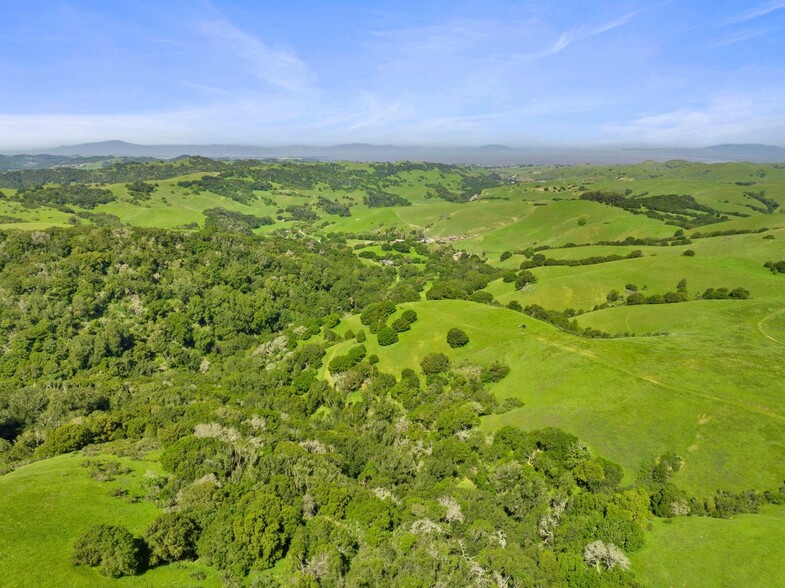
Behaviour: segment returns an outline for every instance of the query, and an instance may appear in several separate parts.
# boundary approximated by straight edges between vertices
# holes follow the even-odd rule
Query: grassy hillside
[[[770,507],[756,515],[740,515],[730,520],[692,517],[680,518],[667,522],[655,521],[654,530],[644,548],[632,556],[632,564],[643,585],[647,587],[702,587],[733,588],[739,586],[754,586],[762,588],[774,588],[785,584],[785,574],[781,566],[771,564],[785,559],[785,509],[781,507]]]
[[[415,310],[420,318],[393,346],[379,347],[372,335],[365,344],[369,354],[379,354],[381,370],[398,373],[405,367],[416,369],[427,352],[444,352],[456,360],[488,364],[497,359],[511,366],[510,376],[492,388],[501,398],[514,397],[524,402],[524,407],[499,415],[486,416],[482,427],[489,431],[509,423],[531,428],[557,426],[576,433],[600,453],[623,465],[630,480],[642,465],[670,449],[685,457],[685,466],[677,477],[681,485],[698,495],[719,487],[740,490],[752,487],[773,488],[781,481],[785,446],[775,440],[785,435],[785,406],[777,383],[785,377],[785,371],[778,360],[783,346],[768,339],[746,321],[751,317],[768,318],[776,307],[764,304],[710,301],[674,305],[684,314],[674,317],[672,307],[646,306],[644,311],[672,318],[673,323],[650,321],[630,324],[633,330],[674,330],[670,336],[591,340],[568,335],[517,312],[461,301],[433,301],[400,305]],[[454,351],[446,343],[447,329],[458,326],[469,335],[470,344]],[[355,316],[335,328],[338,333],[363,328]],[[354,343],[348,342],[329,348],[328,359],[345,352]],[[619,311],[640,311],[632,306],[590,314],[581,320]],[[777,314],[766,326],[774,336],[779,336]],[[689,321],[684,317],[700,318],[701,322]],[[713,307],[696,313],[699,306]]]
[[[107,579],[92,568],[71,566],[70,560],[73,542],[87,529],[100,523],[126,526],[133,533],[140,534],[161,511],[148,501],[132,502],[110,494],[119,489],[128,490],[131,496],[139,495],[145,471],[161,472],[157,462],[145,460],[139,461],[107,455],[89,456],[76,453],[60,456],[25,466],[0,477],[0,517],[4,522],[4,530],[0,535],[0,585],[25,587],[90,586],[221,586],[215,571],[205,566],[189,563],[178,563],[149,570],[141,576],[116,580]],[[101,482],[91,477],[82,463],[86,460],[113,461],[132,471],[111,481]]]

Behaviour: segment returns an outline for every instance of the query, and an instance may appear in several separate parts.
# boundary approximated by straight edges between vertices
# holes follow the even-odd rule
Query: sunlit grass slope
[[[119,458],[123,465],[133,469],[133,474],[118,477],[116,481],[100,482],[90,477],[86,468],[81,465],[87,457],[78,453],[64,455],[25,466],[0,477],[0,518],[5,529],[0,536],[0,586],[37,588],[44,587],[142,586],[146,587],[193,586],[219,586],[218,574],[208,567],[193,563],[181,563],[155,568],[139,576],[112,580],[102,576],[95,568],[73,567],[70,562],[73,542],[85,531],[96,524],[122,525],[137,535],[162,512],[151,503],[144,501],[131,504],[108,493],[115,488],[135,489],[147,469],[158,469],[157,463]],[[203,582],[191,575],[197,571],[207,575]],[[118,459],[102,455],[101,460]]]
[[[785,585],[785,568],[777,563],[785,561],[785,507],[767,507],[758,515],[739,515],[729,520],[700,517],[677,518],[667,522],[657,520],[654,524],[654,532],[649,535],[646,544],[641,550],[630,555],[633,570],[642,584],[649,588],[672,587],[697,588],[733,588],[742,587],[775,588]]]
[[[685,466],[676,478],[679,484],[695,494],[712,493],[715,488],[775,487],[782,479],[781,464],[785,458],[785,401],[779,383],[785,380],[785,369],[780,360],[785,347],[761,333],[756,326],[762,319],[771,337],[779,337],[779,324],[771,317],[778,307],[775,303],[726,301],[696,302],[674,305],[682,314],[667,322],[652,320],[631,323],[634,330],[683,325],[669,336],[592,340],[575,337],[510,310],[463,301],[432,301],[401,305],[416,310],[420,319],[390,347],[379,347],[372,335],[365,344],[369,354],[379,354],[379,368],[397,375],[406,366],[417,370],[419,362],[430,351],[444,352],[455,360],[488,364],[498,359],[511,367],[510,375],[492,389],[502,398],[513,396],[523,401],[526,406],[503,414],[484,417],[484,427],[489,431],[508,423],[530,429],[554,425],[581,436],[599,453],[623,465],[629,477],[643,464],[670,449],[685,457]],[[452,350],[446,343],[446,331],[455,326],[465,330],[471,341],[464,349]],[[336,333],[362,328],[356,316],[336,327]],[[328,350],[328,360],[357,343],[347,341]],[[645,307],[648,312],[674,311],[669,307]],[[703,316],[702,322],[684,321],[686,316]],[[604,310],[633,312],[639,308]]]

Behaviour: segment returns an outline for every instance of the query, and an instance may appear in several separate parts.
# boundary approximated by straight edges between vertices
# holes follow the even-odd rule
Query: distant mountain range
[[[697,148],[603,148],[599,149],[577,148],[520,148],[501,145],[488,145],[477,147],[442,147],[348,144],[321,147],[302,145],[267,147],[240,145],[143,145],[117,141],[106,141],[47,149],[43,154],[30,155],[20,154],[0,155],[0,169],[18,169],[64,165],[79,165],[110,157],[138,159],[171,159],[192,155],[223,159],[241,159],[245,158],[276,159],[284,158],[326,160],[379,161],[415,160],[438,163],[511,164],[613,164],[636,163],[648,160],[663,161],[677,159],[706,162],[743,161],[763,163],[785,162],[785,148],[758,144],[728,144]]]

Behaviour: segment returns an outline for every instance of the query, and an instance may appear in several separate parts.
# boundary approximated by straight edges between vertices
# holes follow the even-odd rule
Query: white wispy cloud
[[[738,24],[762,17],[783,9],[785,9],[785,0],[774,0],[739,14],[727,20],[725,24],[729,25]]]
[[[197,23],[196,28],[200,33],[224,46],[246,62],[252,75],[269,84],[293,92],[299,92],[309,88],[316,82],[316,76],[303,60],[299,58],[293,50],[271,46],[224,19],[212,19]]]
[[[603,125],[602,132],[607,139],[629,144],[673,145],[678,144],[701,146],[725,142],[760,142],[778,144],[785,133],[785,113],[777,99],[758,99],[737,95],[714,96],[704,107],[687,108],[639,117],[628,122]]]
[[[711,48],[719,48],[728,46],[769,35],[771,33],[775,32],[774,29],[768,28],[763,29],[749,29],[728,35],[718,40],[709,46]]]
[[[553,44],[541,51],[517,56],[518,61],[534,61],[548,57],[560,52],[572,44],[576,42],[589,39],[623,26],[633,20],[642,10],[635,10],[619,17],[591,27],[588,26],[573,28],[563,32]]]

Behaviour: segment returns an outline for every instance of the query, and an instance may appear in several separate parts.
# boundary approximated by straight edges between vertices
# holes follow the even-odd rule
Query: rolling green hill
[[[433,466],[427,458],[443,440],[441,413],[472,420],[453,436],[473,457],[430,486],[461,497],[468,516],[478,495],[491,489],[506,460],[529,464],[550,500],[507,528],[529,556],[558,542],[553,561],[535,560],[520,578],[558,577],[567,584],[589,582],[578,538],[596,514],[605,492],[643,491],[655,517],[643,547],[630,541],[631,577],[609,570],[603,578],[623,586],[633,576],[646,586],[778,585],[780,505],[721,521],[718,517],[757,511],[764,491],[777,493],[785,477],[785,365],[785,276],[763,265],[785,259],[785,165],[664,163],[617,166],[539,166],[488,168],[411,163],[400,164],[225,162],[194,158],[173,163],[117,163],[103,169],[0,172],[0,327],[5,339],[0,365],[0,479],[1,513],[8,526],[0,536],[0,585],[46,585],[49,577],[65,578],[68,585],[112,585],[93,569],[70,566],[70,549],[81,532],[98,523],[122,524],[137,536],[165,507],[182,511],[178,490],[195,481],[162,466],[155,451],[135,460],[103,455],[131,469],[109,483],[90,478],[79,453],[46,458],[60,427],[95,427],[96,414],[117,417],[122,436],[164,450],[194,436],[195,426],[215,426],[223,443],[234,444],[233,474],[226,473],[226,504],[261,488],[284,500],[314,500],[313,472],[286,469],[308,454],[345,486],[331,516],[361,540],[343,553],[335,577],[353,578],[349,560],[382,561],[384,548],[418,571],[426,552],[458,553],[457,543],[419,544],[403,526],[438,519],[435,499],[413,481]],[[289,534],[271,572],[251,572],[239,556],[208,550],[213,562],[173,563],[116,582],[131,585],[217,585],[227,567],[245,581],[312,577],[306,543],[326,531],[298,518],[301,535]],[[538,465],[536,457],[548,442],[505,456],[492,447],[494,435],[508,427],[539,432],[556,426],[586,443],[580,468],[602,457],[621,466],[620,487],[597,492],[575,466]],[[370,487],[400,511],[366,543],[358,513],[347,506]],[[646,477],[673,453],[680,465],[666,476],[677,512],[664,515],[655,506],[662,488]],[[175,489],[167,504],[158,504],[141,490],[148,469],[169,479]],[[550,516],[563,495],[570,524],[550,540],[536,530],[540,516]],[[416,311],[417,321],[400,327],[396,343],[381,345],[375,331],[400,319],[405,311]],[[421,361],[434,352],[450,358],[450,375],[425,375]],[[488,554],[476,543],[471,561],[484,570],[506,570],[499,553]],[[753,497],[753,508],[721,511],[719,490]],[[382,299],[394,306],[380,324],[363,323],[362,311]],[[363,434],[390,463],[340,443]],[[463,538],[484,536],[486,524],[508,525],[506,518],[454,531]],[[446,341],[451,327],[465,331],[469,344],[453,349]],[[478,380],[496,361],[510,370],[501,380]],[[329,365],[354,353],[359,359],[343,372]],[[277,466],[295,486],[259,474]],[[417,393],[402,390],[410,369],[417,379]],[[522,267],[533,275],[522,288],[516,280]],[[232,534],[207,518],[212,533]],[[41,549],[52,555],[37,566]],[[131,190],[141,180],[149,193]]]

